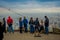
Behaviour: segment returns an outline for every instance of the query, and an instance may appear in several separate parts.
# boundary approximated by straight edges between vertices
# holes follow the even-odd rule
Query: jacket
[[[13,23],[13,19],[9,16],[7,20],[7,24],[12,24]]]

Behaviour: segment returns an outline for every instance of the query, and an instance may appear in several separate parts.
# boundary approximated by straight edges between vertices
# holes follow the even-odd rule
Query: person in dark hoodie
[[[28,21],[24,15],[23,23],[24,25],[25,32],[29,32],[28,31],[27,27]]]
[[[22,33],[23,29],[22,31],[23,27],[23,22],[21,16],[19,19],[19,25],[20,33]]]
[[[45,24],[44,22],[45,26],[45,32],[47,35],[49,31],[48,30],[49,24],[49,20],[47,16],[45,16]]]
[[[38,37],[39,36],[40,38],[40,34],[39,33],[40,31],[39,27],[40,29],[40,24],[38,19],[37,17],[34,23],[35,25],[35,35],[33,35]]]
[[[11,32],[15,33],[14,32],[13,27],[12,28],[13,23],[13,19],[9,16],[7,20],[7,23],[9,27],[8,26],[8,31]]]
[[[34,23],[33,17],[31,17],[29,22],[30,28],[30,33],[34,33],[34,25],[33,27]]]
[[[3,40],[3,33],[4,31],[3,26],[1,21],[0,24],[0,40]]]
[[[6,34],[6,22],[5,18],[3,18],[3,23],[4,31]]]

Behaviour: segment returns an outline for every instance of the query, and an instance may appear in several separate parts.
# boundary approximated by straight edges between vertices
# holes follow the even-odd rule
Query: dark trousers
[[[48,31],[48,26],[45,26],[45,33],[48,34],[49,30]]]
[[[3,33],[0,33],[0,40],[3,40],[4,36],[3,38]]]
[[[4,31],[6,34],[6,27],[4,27]]]
[[[1,37],[0,40],[3,40]]]
[[[22,33],[23,29],[22,31],[22,27],[20,27],[20,33]]]
[[[34,29],[33,25],[30,25],[30,33],[34,33]]]
[[[25,32],[28,32],[27,25],[28,24],[24,24]]]

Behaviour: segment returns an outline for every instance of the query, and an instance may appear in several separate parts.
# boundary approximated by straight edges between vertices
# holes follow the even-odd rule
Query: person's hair
[[[35,19],[38,20],[38,17]]]
[[[20,16],[19,21],[22,20],[22,16],[21,18]]]
[[[33,17],[29,18],[32,19],[33,19]]]
[[[2,19],[5,20],[5,17]]]
[[[33,16],[32,18],[31,16],[30,21],[33,20]]]
[[[47,16],[44,17],[47,18]]]
[[[24,18],[25,19],[26,19],[25,15]]]
[[[41,20],[41,23],[43,23],[43,20]]]

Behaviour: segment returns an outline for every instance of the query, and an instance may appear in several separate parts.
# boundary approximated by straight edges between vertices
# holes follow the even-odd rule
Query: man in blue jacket
[[[27,27],[28,21],[24,15],[23,23],[24,25],[25,32],[29,32],[28,31]]]

